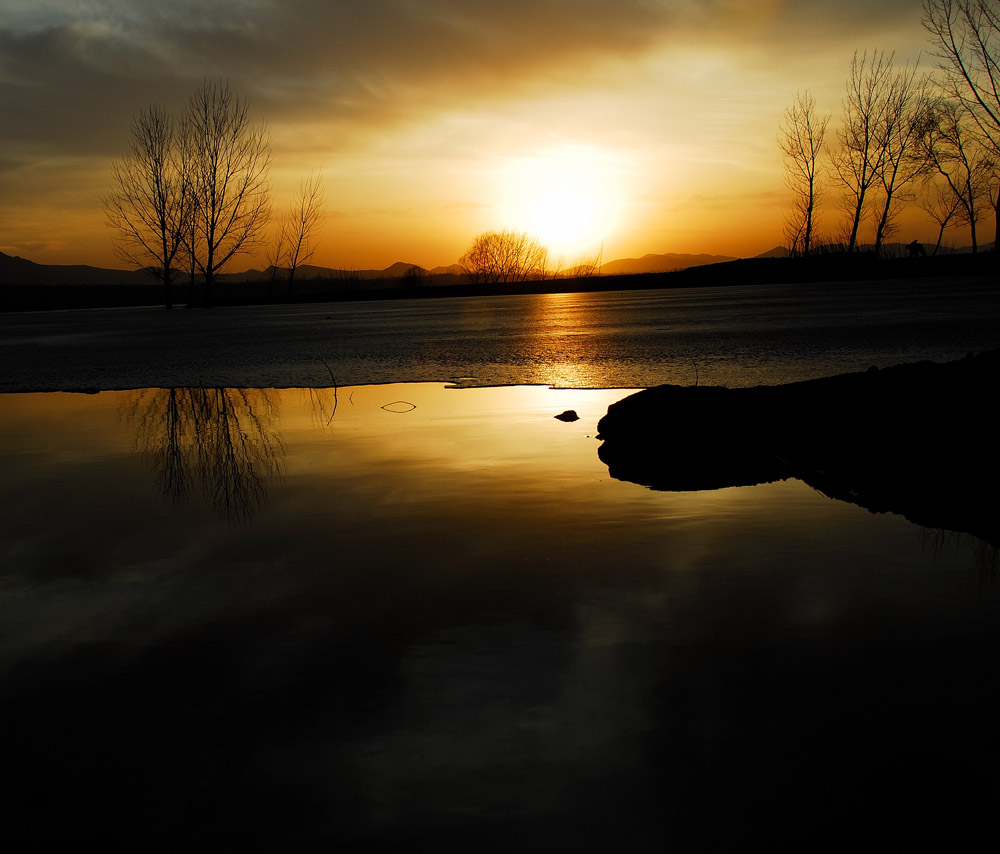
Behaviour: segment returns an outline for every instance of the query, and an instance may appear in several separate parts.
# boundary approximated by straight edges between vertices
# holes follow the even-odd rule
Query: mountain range
[[[156,278],[145,271],[101,268],[85,265],[46,265],[0,252],[0,285],[158,285]],[[442,284],[450,284],[464,277],[464,268],[456,264],[425,269],[413,264],[397,262],[384,269],[340,269],[307,265],[300,267],[295,274],[299,280],[332,279],[355,280],[398,279],[411,275],[430,276]],[[606,275],[670,272],[698,266],[736,260],[730,256],[701,254],[664,253],[610,261],[601,266],[600,273]],[[250,269],[237,273],[226,274],[225,279],[232,282],[266,281],[272,277],[271,270]],[[759,257],[771,257],[782,250],[777,248]]]

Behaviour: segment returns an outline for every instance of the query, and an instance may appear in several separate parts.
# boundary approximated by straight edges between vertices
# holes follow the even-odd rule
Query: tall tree
[[[838,134],[839,147],[833,158],[835,171],[844,190],[844,206],[849,218],[846,230],[848,252],[855,252],[862,222],[870,212],[870,193],[879,180],[885,154],[881,141],[889,97],[892,75],[892,55],[886,56],[884,51],[875,51],[870,58],[867,51],[859,57],[856,51],[852,60],[846,95],[843,104],[842,122]]]
[[[102,198],[108,223],[114,231],[113,243],[116,253],[122,260],[153,272],[163,283],[165,308],[172,308],[171,287],[175,274],[174,263],[183,244],[190,221],[191,207],[191,189],[177,156],[175,127],[172,118],[160,106],[151,106],[134,117],[128,148],[122,157],[112,162],[113,189]]]
[[[940,82],[948,94],[962,104],[975,124],[979,138],[996,159],[1000,161],[1000,4],[995,0],[923,0],[923,24],[931,38],[942,75]],[[995,180],[990,190],[996,221],[994,248],[1000,251],[1000,191]]]
[[[921,150],[920,141],[929,116],[930,105],[926,78],[917,78],[917,67],[908,65],[891,73],[887,81],[881,127],[877,128],[876,138],[881,154],[878,172],[880,195],[876,209],[875,254],[880,255],[885,238],[893,231],[893,218],[899,201],[913,198],[907,190],[928,168]]]
[[[227,83],[206,82],[191,97],[182,121],[182,147],[183,168],[190,181],[194,199],[193,236],[188,247],[198,271],[204,279],[206,300],[211,303],[213,284],[220,271],[236,254],[252,252],[262,239],[271,211],[269,178],[270,158],[270,142],[264,126],[251,121],[248,102],[233,94]]]
[[[789,238],[789,247],[793,253],[809,254],[813,244],[816,218],[816,208],[820,192],[818,184],[819,172],[819,161],[830,116],[817,116],[815,98],[807,91],[798,93],[792,105],[786,109],[783,121],[779,130],[778,142],[785,161],[785,181],[793,193],[793,208],[786,223],[786,234]]]

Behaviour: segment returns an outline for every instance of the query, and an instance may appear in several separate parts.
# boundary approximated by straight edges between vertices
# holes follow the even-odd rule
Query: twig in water
[[[405,414],[417,408],[417,406],[411,402],[399,400],[381,406],[382,409],[396,414]],[[398,407],[401,406],[407,408],[391,408],[394,407]]]
[[[337,383],[330,366],[327,361],[321,358],[320,360],[326,367],[330,376],[334,393],[334,404],[329,420],[328,418],[327,427],[331,423],[336,413],[338,402],[338,388]]]

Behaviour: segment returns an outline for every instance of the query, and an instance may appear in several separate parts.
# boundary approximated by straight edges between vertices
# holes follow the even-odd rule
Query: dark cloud
[[[876,3],[764,2],[754,5],[728,0],[693,3],[682,0],[508,0],[366,0],[196,3],[182,0],[155,5],[106,1],[87,4],[82,11],[69,0],[63,13],[56,2],[43,3],[33,19],[22,9],[5,31],[0,25],[0,100],[8,138],[57,148],[99,150],[118,138],[133,111],[152,101],[179,105],[203,77],[223,77],[251,96],[271,121],[325,115],[332,119],[379,120],[411,116],[449,101],[514,94],[526,87],[569,85],[601,59],[630,58],[670,41],[681,47],[761,46],[771,49],[781,40],[789,51],[803,49],[803,41],[828,39],[835,30],[845,37],[882,31],[898,20],[912,21],[918,11],[909,0]]]

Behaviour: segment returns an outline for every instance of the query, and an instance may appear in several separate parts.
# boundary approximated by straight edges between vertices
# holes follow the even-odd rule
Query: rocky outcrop
[[[971,533],[1000,545],[999,461],[994,403],[1000,384],[1000,349],[944,364],[923,362],[784,385],[744,388],[659,386],[638,393],[611,406],[599,425],[600,455],[613,477],[662,490],[695,490],[754,484],[796,477],[829,496],[853,502],[876,512],[893,511],[925,526]]]

